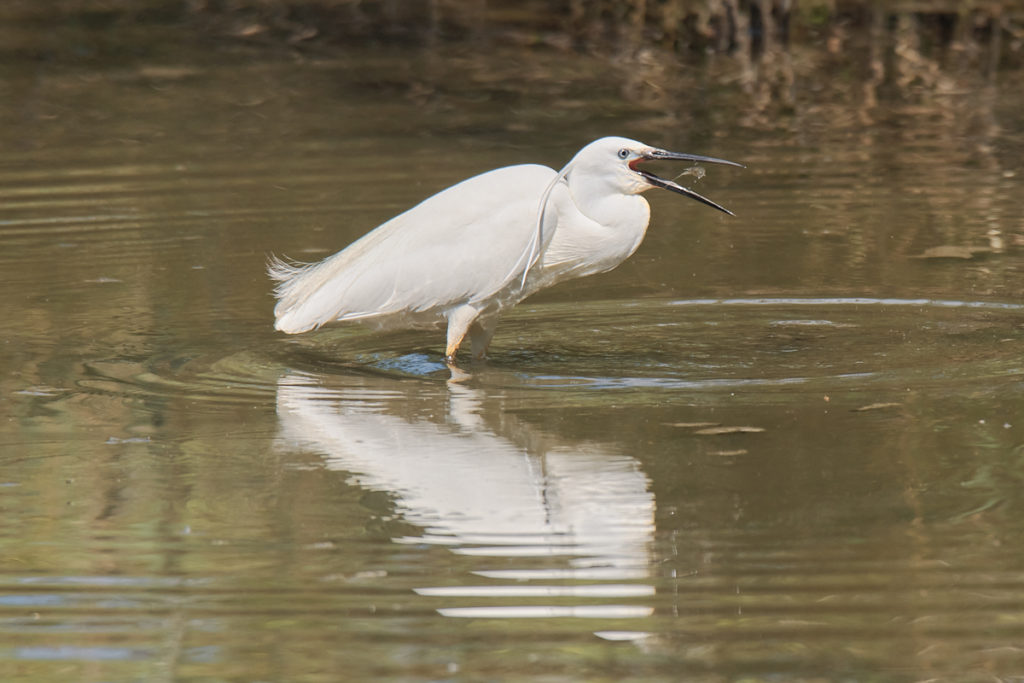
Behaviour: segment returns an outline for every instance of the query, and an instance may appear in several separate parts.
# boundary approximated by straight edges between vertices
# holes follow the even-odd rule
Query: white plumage
[[[267,271],[277,283],[276,329],[293,335],[339,321],[361,320],[385,327],[415,327],[448,323],[446,357],[451,361],[467,333],[475,356],[483,356],[501,310],[558,281],[609,270],[630,256],[643,239],[649,220],[649,205],[638,193],[655,186],[682,193],[728,213],[725,209],[688,189],[638,168],[638,163],[659,158],[734,164],[720,159],[668,152],[623,138],[603,138],[587,145],[559,172],[541,165],[519,165],[497,169],[468,179],[442,191],[383,224],[331,257],[315,264],[291,264],[273,257]]]

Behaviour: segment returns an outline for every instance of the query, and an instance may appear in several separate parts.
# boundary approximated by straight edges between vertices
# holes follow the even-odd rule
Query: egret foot
[[[476,320],[480,313],[479,309],[469,304],[465,304],[446,312],[448,322],[447,333],[447,343],[445,355],[446,362],[454,363],[460,346]]]

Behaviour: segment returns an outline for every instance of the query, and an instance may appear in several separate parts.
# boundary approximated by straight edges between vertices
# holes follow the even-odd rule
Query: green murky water
[[[259,52],[167,54],[81,66],[14,61],[4,67],[0,119],[0,345],[0,679],[25,681],[646,680],[1012,680],[1024,675],[1024,301],[1021,91],[1011,77],[920,104],[890,103],[869,126],[838,104],[803,108],[768,129],[742,124],[743,95],[706,87],[686,108],[608,83],[587,57],[534,56],[514,69],[498,55],[486,66],[455,56],[365,48],[305,59]],[[581,144],[605,134],[627,134],[660,146],[743,161],[748,171],[710,169],[699,190],[737,212],[735,220],[670,194],[653,195],[649,237],[634,258],[612,273],[558,287],[525,302],[502,320],[488,363],[447,370],[441,334],[338,328],[295,339],[274,334],[264,260],[272,252],[310,260],[333,252],[381,221],[460,178],[500,165],[532,160],[560,166]]]

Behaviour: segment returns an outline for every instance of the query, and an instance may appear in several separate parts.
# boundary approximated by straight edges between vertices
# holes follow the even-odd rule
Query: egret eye
[[[629,157],[630,153],[628,149],[624,148],[622,148],[617,153],[619,158],[624,160],[625,159]]]

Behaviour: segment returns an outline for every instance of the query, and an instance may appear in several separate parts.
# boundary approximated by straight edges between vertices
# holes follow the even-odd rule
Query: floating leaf
[[[985,246],[972,246],[944,245],[926,249],[923,253],[915,256],[913,258],[926,259],[972,259],[976,254],[983,253],[988,253],[992,251],[991,247]]]
[[[675,423],[664,423],[668,426],[682,428],[700,428],[717,426],[721,423],[711,422],[679,422]]]
[[[853,409],[853,412],[864,412],[899,407],[903,404],[896,402],[880,402],[867,405]]]
[[[162,66],[152,65],[140,67],[137,71],[138,75],[146,78],[164,80],[179,80],[203,74],[200,70],[195,68],[184,66]]]
[[[698,430],[693,433],[700,435],[721,435],[743,433],[757,433],[764,432],[765,428],[750,426],[717,426]]]

